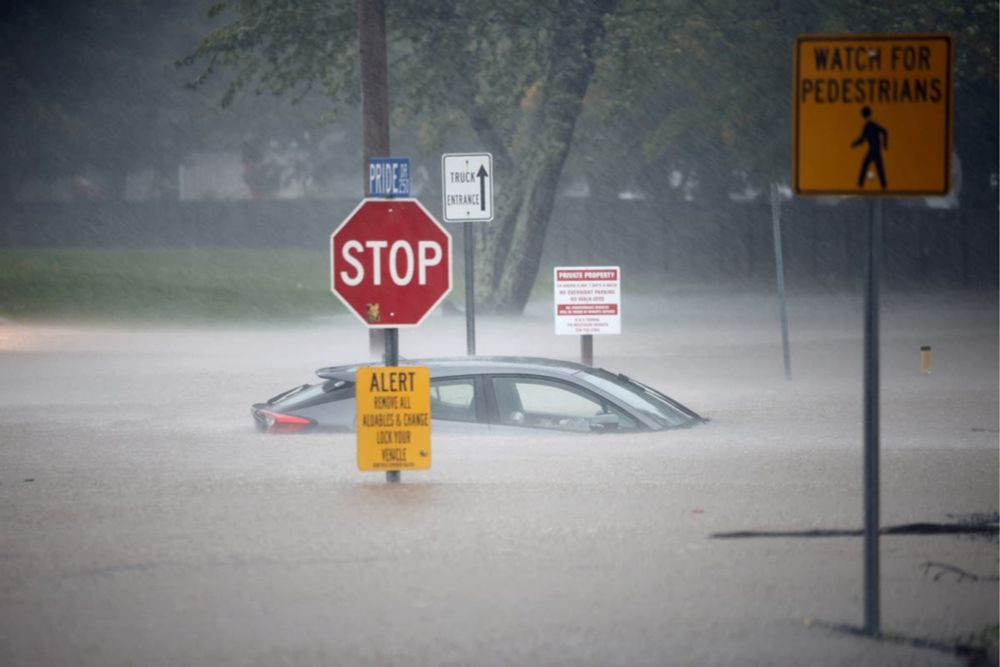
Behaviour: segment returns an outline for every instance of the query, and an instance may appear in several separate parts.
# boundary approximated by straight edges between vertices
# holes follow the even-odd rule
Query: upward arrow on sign
[[[488,177],[488,173],[483,165],[481,165],[477,174],[480,185],[480,210],[485,211],[486,209],[486,178]]]

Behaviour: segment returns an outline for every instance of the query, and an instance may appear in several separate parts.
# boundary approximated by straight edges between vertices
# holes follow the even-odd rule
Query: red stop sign
[[[416,199],[364,199],[331,235],[331,290],[369,327],[388,328],[418,325],[424,318],[451,290],[451,236]]]

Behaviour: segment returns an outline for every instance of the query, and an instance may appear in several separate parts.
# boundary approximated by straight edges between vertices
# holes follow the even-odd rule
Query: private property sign
[[[815,35],[799,37],[795,45],[794,76],[793,186],[798,195],[904,195],[945,195],[950,187],[950,169],[953,102],[953,50],[950,36],[942,34],[891,34],[883,35]]]
[[[356,370],[356,408],[357,460],[359,469],[363,471],[396,470],[421,470],[430,468],[431,460],[430,389],[429,370],[425,367],[363,367]]]
[[[563,335],[620,334],[621,325],[620,267],[554,267],[555,334]]]

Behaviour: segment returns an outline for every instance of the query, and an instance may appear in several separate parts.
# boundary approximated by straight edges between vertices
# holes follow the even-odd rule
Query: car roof
[[[584,372],[592,372],[596,369],[575,362],[538,357],[516,356],[487,356],[483,357],[459,357],[400,359],[400,366],[426,366],[433,377],[456,375],[492,373],[534,373],[553,376],[569,376]],[[320,368],[315,373],[320,377],[326,379],[340,379],[353,381],[353,375],[358,368],[383,365],[379,362],[373,361],[358,364]]]

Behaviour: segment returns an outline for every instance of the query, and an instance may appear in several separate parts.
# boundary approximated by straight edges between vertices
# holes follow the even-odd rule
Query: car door
[[[492,432],[529,432],[537,430],[577,433],[610,432],[627,432],[640,430],[644,427],[633,417],[613,403],[595,393],[565,381],[542,376],[512,374],[490,376],[487,381],[487,393],[490,398],[490,419]]]
[[[488,433],[489,429],[486,407],[482,397],[483,379],[475,376],[465,376],[432,378],[430,391],[431,415],[433,433],[463,433],[467,434]]]

